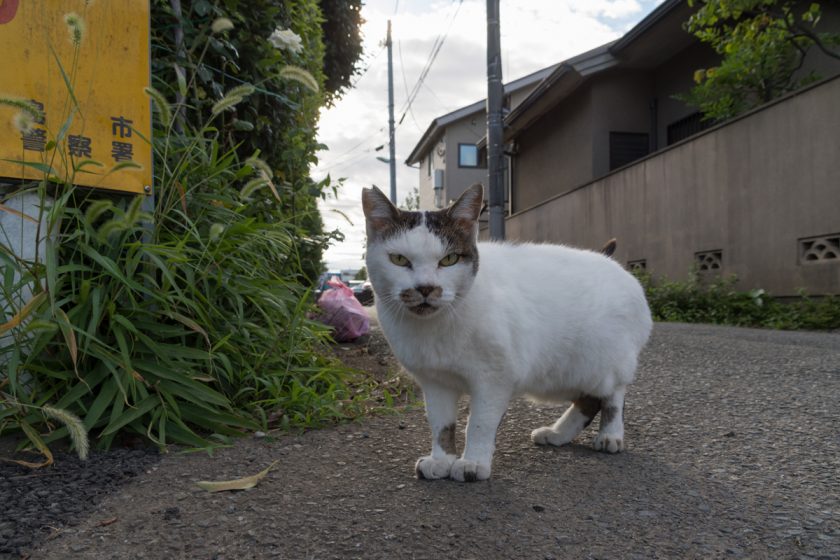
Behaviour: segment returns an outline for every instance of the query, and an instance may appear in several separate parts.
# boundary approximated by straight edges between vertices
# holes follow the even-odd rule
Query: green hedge
[[[645,290],[654,320],[661,321],[719,324],[793,330],[797,329],[824,330],[840,329],[840,296],[810,297],[803,292],[796,298],[773,298],[763,290],[740,291],[735,289],[737,277],[718,278],[706,283],[702,282],[697,274],[691,274],[686,282],[679,282],[657,279],[646,273],[636,274]]]

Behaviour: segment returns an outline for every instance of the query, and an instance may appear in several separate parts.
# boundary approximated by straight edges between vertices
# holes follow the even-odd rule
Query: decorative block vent
[[[830,235],[808,238],[799,240],[799,259],[801,264],[819,264],[829,262],[840,262],[840,234],[830,234]]]
[[[709,251],[695,253],[695,262],[699,273],[700,272],[714,272],[719,271],[722,267],[722,250],[715,250]]]
[[[641,260],[627,261],[627,269],[631,272],[641,272],[646,271],[646,259],[639,259]]]

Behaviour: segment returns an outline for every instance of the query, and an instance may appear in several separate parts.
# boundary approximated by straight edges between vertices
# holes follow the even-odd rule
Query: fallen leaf
[[[216,492],[234,490],[245,490],[255,487],[261,479],[265,477],[271,469],[275,466],[278,461],[274,461],[264,470],[252,476],[228,481],[200,481],[195,483],[201,488],[210,492]]]
[[[100,521],[97,525],[98,527],[102,527],[110,525],[114,523],[118,520],[118,517],[115,517],[107,519]]]

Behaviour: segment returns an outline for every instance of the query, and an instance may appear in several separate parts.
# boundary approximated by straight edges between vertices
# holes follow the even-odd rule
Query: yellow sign
[[[58,176],[79,185],[139,193],[149,192],[152,185],[151,105],[143,89],[150,85],[150,17],[148,0],[0,0],[0,176],[33,179],[43,178],[45,170],[51,169]],[[13,102],[29,101],[42,111],[43,118],[24,124]]]

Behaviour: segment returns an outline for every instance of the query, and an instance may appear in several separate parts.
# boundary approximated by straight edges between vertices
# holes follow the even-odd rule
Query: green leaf
[[[0,161],[4,161],[6,162],[31,168],[43,173],[49,176],[57,176],[58,174],[56,170],[50,166],[44,163],[10,159],[0,158]]]
[[[80,116],[82,115],[79,103],[76,97],[72,83],[65,71],[60,59],[52,46],[48,44],[48,47],[54,58],[66,87],[69,97],[73,101],[74,109],[79,112]]]
[[[112,420],[102,432],[102,436],[115,433],[124,426],[140,418],[156,407],[160,405],[159,399],[154,395],[150,395],[142,401],[129,409],[126,413],[117,415],[117,418]]]

